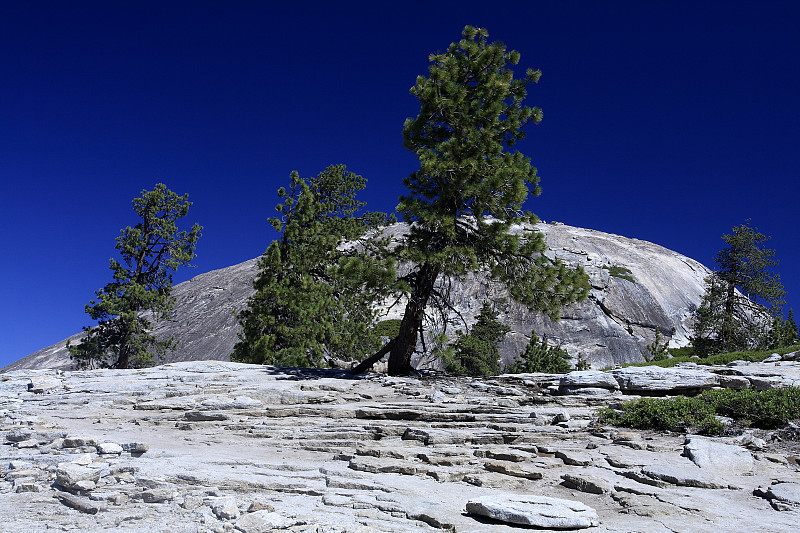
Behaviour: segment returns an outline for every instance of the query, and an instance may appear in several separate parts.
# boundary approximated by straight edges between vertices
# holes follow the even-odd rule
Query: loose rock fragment
[[[90,501],[80,497],[64,492],[57,492],[53,495],[67,506],[88,514],[95,514],[99,511],[99,507],[94,504]]]

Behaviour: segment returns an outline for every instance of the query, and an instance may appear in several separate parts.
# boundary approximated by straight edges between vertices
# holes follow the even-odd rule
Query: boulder
[[[582,503],[576,501],[533,495],[505,495],[501,494],[481,497],[469,501],[466,505],[467,512],[476,515],[483,516],[506,523],[552,529],[578,529],[591,527],[600,525],[597,513],[594,509]]]
[[[660,394],[675,394],[695,392],[719,386],[719,376],[706,370],[685,368],[672,368],[668,369],[655,366],[646,366],[644,367],[627,367],[610,371],[624,393],[645,394],[651,393]]]
[[[56,470],[56,483],[66,489],[73,491],[80,491],[91,490],[100,478],[101,470],[90,468],[72,463],[60,463]]]
[[[596,388],[614,390],[620,390],[620,385],[614,376],[606,372],[593,370],[585,371],[574,371],[565,375],[560,379],[559,386],[560,389],[581,388]]]

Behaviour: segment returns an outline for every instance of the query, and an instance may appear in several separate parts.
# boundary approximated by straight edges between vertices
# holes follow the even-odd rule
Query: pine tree
[[[520,353],[518,357],[509,367],[506,371],[510,373],[567,373],[572,370],[568,353],[559,346],[550,346],[545,335],[540,341],[536,334],[532,331],[530,340],[524,351]]]
[[[773,320],[780,315],[785,293],[778,274],[772,270],[779,263],[774,257],[775,251],[764,247],[769,238],[750,227],[749,222],[733,228],[732,233],[722,237],[728,246],[720,251],[715,259],[718,269],[706,279],[706,291],[700,306],[696,312],[693,344],[698,355],[705,355],[766,347],[769,341],[768,333]]]
[[[540,72],[528,69],[523,78],[515,79],[511,67],[519,63],[520,55],[498,42],[487,43],[487,30],[466,26],[459,42],[451,44],[446,52],[430,55],[429,77],[419,76],[410,91],[420,102],[420,115],[406,120],[403,131],[405,146],[417,154],[421,167],[404,180],[409,193],[401,197],[397,210],[410,225],[410,233],[397,251],[398,257],[417,266],[404,277],[409,294],[399,334],[384,350],[390,351],[389,374],[404,374],[411,370],[411,358],[422,330],[423,318],[429,303],[444,311],[450,304],[446,293],[435,288],[440,277],[460,278],[470,272],[482,270],[507,286],[512,297],[530,308],[556,318],[562,306],[586,298],[589,280],[581,268],[574,270],[541,254],[546,248],[543,236],[522,223],[535,223],[538,218],[522,209],[530,194],[539,195],[538,176],[528,157],[514,150],[513,146],[524,137],[523,127],[541,120],[541,110],[523,105],[528,85],[539,80]],[[375,358],[371,358],[357,368],[362,371]]]
[[[773,321],[769,334],[768,348],[773,349],[788,347],[797,344],[800,339],[800,334],[798,331],[798,327],[795,321],[792,308],[790,309],[786,320],[781,316],[776,316]]]
[[[173,273],[178,267],[188,265],[195,256],[195,248],[202,227],[195,223],[188,232],[178,230],[177,221],[186,215],[192,203],[187,201],[188,195],[179,196],[160,183],[151,191],[143,190],[140,197],[133,200],[133,208],[142,221],[135,226],[122,229],[116,245],[124,263],[111,259],[110,266],[115,280],[96,292],[97,298],[85,307],[92,320],[99,321],[97,326],[83,328],[87,335],[76,345],[66,344],[71,357],[81,367],[106,367],[123,368],[152,364],[155,357],[175,348],[173,339],[156,339],[149,331],[152,325],[151,318],[166,318],[173,309],[174,299],[171,295]]]
[[[488,301],[484,303],[475,323],[467,334],[460,333],[453,347],[452,356],[446,357],[444,361],[447,372],[457,375],[482,376],[499,374],[500,370],[498,343],[510,330],[508,326],[499,322],[497,312]]]
[[[280,188],[277,195],[283,200],[276,208],[280,215],[269,220],[281,237],[271,243],[259,262],[259,273],[254,283],[255,293],[248,301],[248,307],[239,313],[241,331],[231,359],[240,362],[293,366],[320,367],[333,358],[348,360],[361,357],[379,348],[379,336],[373,331],[376,317],[376,302],[383,298],[395,277],[393,260],[386,255],[386,241],[374,231],[387,222],[387,215],[362,211],[366,204],[355,197],[366,186],[364,178],[346,170],[345,165],[333,165],[311,179],[303,180],[296,171],[291,174],[289,190]]]

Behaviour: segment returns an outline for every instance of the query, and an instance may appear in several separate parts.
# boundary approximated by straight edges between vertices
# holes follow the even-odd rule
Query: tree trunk
[[[725,309],[723,318],[722,335],[723,346],[727,352],[733,345],[733,331],[735,327],[734,318],[735,290],[735,286],[733,282],[728,282],[728,286],[726,292]]]
[[[355,367],[349,371],[353,374],[360,374],[365,372],[369,369],[387,353],[391,350],[394,343],[396,339],[392,339],[380,350],[376,353],[365,360]]]
[[[416,274],[411,294],[408,301],[400,327],[399,333],[393,343],[388,364],[388,374],[393,375],[402,375],[407,374],[412,370],[411,363],[411,357],[416,348],[418,336],[428,301],[439,273],[439,269],[429,263],[424,263]]]

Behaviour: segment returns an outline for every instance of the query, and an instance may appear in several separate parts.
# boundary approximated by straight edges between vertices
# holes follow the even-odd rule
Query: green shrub
[[[399,319],[390,319],[377,322],[377,323],[373,331],[376,336],[384,336],[394,340],[399,334],[400,326],[402,321]]]
[[[603,409],[599,410],[599,422],[638,429],[681,431],[692,429],[699,433],[711,435],[720,434],[725,427],[715,416],[728,417],[744,425],[765,429],[773,429],[783,427],[791,421],[800,419],[800,388],[791,387],[764,391],[724,389],[706,391],[696,397],[691,398],[682,396],[666,399],[641,399],[623,403],[621,410]]]
[[[540,341],[535,332],[532,332],[530,340],[526,348],[511,365],[506,368],[506,372],[511,373],[567,373],[571,371],[570,358],[567,352],[558,346],[549,346],[547,342],[547,338],[543,337]]]
[[[627,280],[635,284],[635,280],[630,269],[620,266],[613,266],[605,265],[600,268],[608,270],[611,276]]]
[[[579,371],[583,371],[588,370],[591,368],[590,362],[585,358],[583,353],[580,353],[576,362],[575,370]]]

